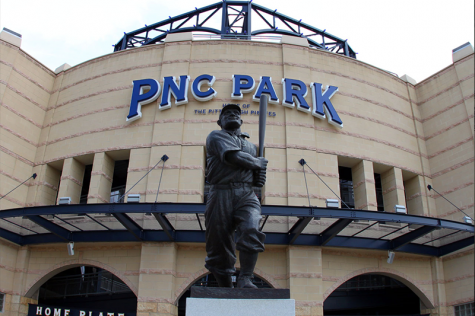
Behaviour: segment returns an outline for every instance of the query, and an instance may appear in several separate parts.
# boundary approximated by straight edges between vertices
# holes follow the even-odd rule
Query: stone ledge
[[[290,299],[290,289],[249,289],[227,288],[220,288],[218,287],[212,288],[193,286],[191,289],[191,297],[194,298],[233,299]]]

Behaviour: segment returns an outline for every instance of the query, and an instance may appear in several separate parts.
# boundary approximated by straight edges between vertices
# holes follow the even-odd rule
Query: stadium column
[[[131,149],[130,153],[128,170],[127,177],[127,181],[126,192],[134,185],[136,186],[127,194],[141,194],[141,202],[152,202],[155,200],[148,199],[144,196],[147,192],[147,185],[150,174],[145,177],[144,179],[140,180],[158,161],[150,162],[151,154],[151,148],[139,148],[137,149]],[[160,169],[162,165],[161,162],[156,169]],[[149,196],[154,198],[156,195],[150,194]],[[127,196],[123,199],[127,202]],[[157,176],[155,172],[151,173]]]
[[[315,172],[319,175],[322,179],[334,192],[340,196],[339,185],[338,162],[338,156],[329,154],[317,153],[317,163]],[[326,207],[325,199],[337,199],[337,197],[322,183],[318,180],[319,181],[317,194],[321,197],[321,206]],[[340,201],[340,207],[345,207],[344,204],[343,206]],[[311,177],[316,177],[312,174],[310,174]]]
[[[177,315],[177,307],[173,304],[175,287],[176,269],[177,245],[174,243],[161,242],[163,243],[142,243],[140,270],[138,294],[137,315],[142,316],[167,315]]]
[[[415,215],[437,216],[434,199],[425,193],[427,185],[431,183],[432,179],[426,176],[418,176],[406,182],[407,189],[406,187],[408,213]],[[414,128],[419,151],[422,171],[422,175],[429,175],[431,174],[426,143],[422,117],[421,113],[421,109],[418,104],[418,99],[414,84],[416,82],[405,74],[401,79],[406,81],[406,85],[413,116]]]
[[[61,172],[47,164],[43,164],[45,165],[36,166],[33,171],[39,176],[34,180],[30,180],[33,185],[29,186],[27,202],[28,201],[28,206],[32,206],[55,205],[56,199]]]
[[[429,210],[427,200],[425,196],[425,185],[423,176],[418,175],[405,182],[406,198],[406,205],[408,214],[415,215],[425,216],[429,216]]]
[[[447,314],[451,314],[447,311],[454,308],[447,305],[446,292],[444,279],[445,281],[444,264],[442,258],[433,257],[429,260],[431,260],[432,285],[433,295],[434,309],[429,309],[422,304],[421,305],[421,314],[428,314],[436,316],[449,315]]]
[[[93,203],[109,203],[110,199],[111,188],[113,175],[114,171],[114,160],[110,157],[104,152],[94,154],[93,166],[92,167],[91,178],[87,200],[88,204]]]
[[[399,205],[406,206],[405,196],[404,189],[405,191],[404,184],[401,169],[393,167],[391,167],[388,171],[384,172],[381,176],[382,189],[383,193],[384,208],[386,212],[394,212],[394,205]]]
[[[353,185],[355,201],[355,208],[376,211],[377,209],[377,204],[375,188],[374,173],[373,165],[371,161],[363,160],[354,167],[352,169],[352,173]]]
[[[287,286],[290,290],[291,296],[296,302],[296,315],[323,315],[323,292],[322,269],[322,251],[320,247],[300,246],[289,246],[287,249],[287,260],[288,264],[287,268],[288,284]]]
[[[303,158],[312,168],[316,168],[317,160],[316,145],[318,141],[315,129],[315,119],[310,113],[310,108],[306,112],[302,106],[298,111],[295,99],[293,104],[284,104],[284,100],[280,98],[278,106],[269,104],[269,109],[280,109],[278,116],[267,118],[268,133],[266,130],[266,143],[275,143],[274,147],[283,146],[286,150],[287,165],[283,171],[287,176],[287,192],[288,205],[308,206],[307,185],[310,195],[310,204],[323,207],[325,203],[318,191],[320,188],[317,177],[309,173],[310,169],[306,167],[306,185],[299,160]],[[306,84],[313,80],[312,73],[310,69],[311,62],[308,50],[308,41],[304,38],[297,38],[290,36],[282,36],[282,55],[270,54],[266,57],[269,63],[282,64],[282,74],[276,71],[272,73],[272,83],[278,98],[283,97],[284,86],[280,78],[297,79]],[[265,185],[266,195],[270,195],[276,186],[269,183]],[[308,89],[305,99],[307,105],[311,105],[311,94]],[[270,166],[275,165],[272,161],[273,157],[267,156],[267,151],[271,148],[266,148],[266,156],[270,161]],[[273,149],[272,151],[280,154],[280,151]],[[283,138],[286,142],[281,144]]]
[[[85,166],[80,162],[74,158],[69,158],[64,160],[62,176],[61,177],[59,191],[58,196],[58,200],[62,197],[71,197],[71,204],[78,204],[80,200],[80,196],[82,187],[85,169]]]
[[[474,136],[474,104],[473,100],[474,70],[474,60],[473,56],[474,50],[472,45],[466,45],[465,47],[453,53],[453,58],[455,71],[458,81],[458,87],[460,91],[465,108],[466,117],[470,126],[471,135]]]
[[[25,288],[27,285],[28,270],[30,257],[30,250],[28,246],[19,249],[17,254],[16,261],[16,266],[13,285],[13,293],[25,293]],[[18,306],[18,315],[27,315],[28,311],[28,303],[37,304],[36,300],[19,295],[14,295],[12,298],[12,302],[17,302]]]
[[[194,119],[193,114],[193,102],[195,102],[189,91],[185,91],[185,96],[188,96],[189,104],[176,105],[176,99],[172,94],[170,97],[170,104],[164,106],[165,110],[157,110],[155,113],[152,135],[152,145],[150,159],[150,164],[153,165],[165,154],[170,158],[166,161],[161,182],[160,181],[162,163],[154,170],[149,175],[147,181],[147,202],[154,202],[156,197],[159,184],[160,183],[160,189],[158,196],[158,201],[163,202],[170,202],[174,203],[178,202],[181,163],[182,151],[184,143],[188,146],[196,145],[194,141],[188,141],[187,137],[199,137],[199,143],[203,144],[207,135],[188,135],[191,133],[185,133],[185,121],[186,117]],[[165,41],[164,48],[156,52],[161,54],[162,65],[154,76],[160,78],[160,82],[163,83],[164,77],[175,76],[177,85],[179,84],[179,77],[189,75],[194,79],[198,74],[190,75],[190,63],[192,46],[191,33],[179,34],[169,34]],[[163,90],[157,102],[160,108],[162,102],[166,103],[168,95]],[[191,181],[190,185],[195,184],[197,188],[201,185],[201,180]],[[200,124],[189,124],[192,125],[202,125]],[[161,88],[165,90],[165,85]],[[168,105],[170,108],[166,109]]]

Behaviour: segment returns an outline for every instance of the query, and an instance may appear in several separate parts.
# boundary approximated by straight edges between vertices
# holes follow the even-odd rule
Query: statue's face
[[[234,130],[239,129],[243,122],[241,119],[241,114],[239,110],[235,109],[230,109],[232,110],[228,110],[221,115],[220,121],[220,125],[223,129],[230,130]]]

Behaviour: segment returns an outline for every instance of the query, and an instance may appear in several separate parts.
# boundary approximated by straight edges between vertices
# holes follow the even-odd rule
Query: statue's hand
[[[259,171],[255,171],[254,176],[254,185],[258,187],[263,187],[266,181],[266,170],[257,170]]]
[[[257,158],[259,162],[260,167],[258,168],[261,170],[266,170],[267,168],[268,160],[266,158],[262,157],[257,157]]]

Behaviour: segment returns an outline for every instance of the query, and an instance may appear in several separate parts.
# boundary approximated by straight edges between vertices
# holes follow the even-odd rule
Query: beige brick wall
[[[278,96],[282,98],[282,77],[340,87],[332,101],[345,126],[339,129],[306,113],[280,105],[270,104],[268,109],[277,115],[268,118],[265,155],[269,160],[268,181],[263,190],[264,204],[308,206],[307,185],[312,205],[323,206],[333,195],[307,167],[306,181],[298,160],[304,158],[310,166],[335,192],[339,193],[338,165],[352,167],[357,208],[376,210],[376,198],[374,192],[374,171],[382,174],[386,208],[391,210],[394,204],[406,204],[410,214],[429,216],[461,221],[463,215],[436,194],[425,189],[430,184],[473,218],[474,128],[474,101],[473,54],[458,61],[415,86],[368,64],[349,58],[300,46],[240,41],[187,41],[148,46],[102,56],[71,68],[56,75],[19,48],[0,40],[0,194],[4,195],[36,171],[38,179],[29,181],[0,202],[0,209],[54,204],[57,196],[71,196],[78,203],[85,163],[94,164],[88,203],[101,203],[108,200],[114,155],[125,153],[130,161],[127,179],[127,190],[166,154],[171,158],[165,163],[158,202],[202,202],[204,188],[205,140],[210,131],[217,129],[218,114],[196,115],[194,109],[218,109],[231,101],[231,75],[249,74],[258,82],[260,76],[271,76]],[[402,254],[391,267],[385,263],[386,253],[312,248],[270,246],[260,257],[256,273],[277,287],[290,287],[300,315],[321,315],[324,300],[338,284],[359,273],[383,273],[406,280],[426,301],[433,313],[450,316],[455,305],[473,298],[473,249],[441,260]],[[155,313],[176,314],[175,300],[193,281],[206,272],[203,267],[203,245],[149,244],[116,245],[112,243],[100,246],[78,245],[78,255],[69,259],[64,245],[30,247],[27,268],[16,262],[21,249],[0,244],[0,291],[6,292],[8,301],[19,306],[30,288],[39,282],[44,275],[75,264],[95,264],[113,271],[127,281],[139,297],[141,316]],[[189,92],[189,104],[159,111],[157,102],[142,106],[142,119],[126,124],[133,79],[153,78],[162,82],[165,76],[189,75],[192,80],[205,72],[217,77],[213,87],[218,93],[217,98],[205,103],[197,102]],[[161,171],[161,163],[129,193],[142,194],[142,202],[155,202]],[[257,144],[258,122],[257,115],[243,115],[243,130],[251,135],[251,141]],[[290,228],[298,219],[271,217],[265,227],[271,232]],[[194,216],[170,216],[171,223],[179,229],[199,229]],[[317,233],[332,221],[312,221],[305,232]],[[259,109],[251,94],[245,94],[241,104],[250,104],[249,111]],[[146,229],[158,224],[146,216],[134,216]],[[24,282],[15,288],[13,280],[18,278]],[[309,259],[302,267],[296,258]],[[150,282],[153,278],[161,286],[154,288]],[[2,221],[0,227],[13,229]],[[311,103],[310,91],[305,99]],[[34,225],[29,227],[44,231]]]
[[[0,291],[7,294],[7,302],[12,302],[8,308],[15,311],[30,302],[34,303],[38,288],[51,277],[64,270],[82,265],[96,266],[108,270],[125,282],[138,298],[138,311],[140,315],[154,315],[159,312],[168,315],[176,315],[178,298],[198,279],[209,272],[204,267],[205,250],[203,244],[189,243],[96,243],[92,245],[85,243],[76,243],[74,256],[68,256],[65,244],[42,245],[21,247],[1,241],[0,272]],[[254,273],[275,288],[289,288],[296,303],[297,315],[323,315],[323,305],[325,300],[335,289],[348,280],[360,274],[373,273],[386,275],[401,281],[418,295],[422,302],[421,309],[441,315],[451,315],[452,306],[473,300],[473,248],[441,258],[429,258],[424,256],[398,253],[392,265],[386,263],[387,253],[383,251],[373,251],[301,246],[288,246],[268,245],[265,252],[260,254]]]

